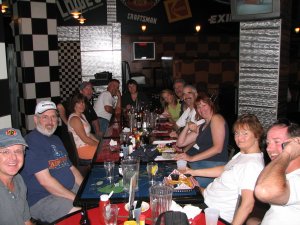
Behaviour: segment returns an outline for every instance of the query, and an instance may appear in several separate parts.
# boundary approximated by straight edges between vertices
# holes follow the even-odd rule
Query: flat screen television
[[[155,60],[155,42],[133,42],[133,59],[136,60]]]
[[[280,1],[283,1],[281,0],[231,0],[231,10],[232,20],[235,21],[244,21],[257,20],[266,19],[279,18],[280,16]]]

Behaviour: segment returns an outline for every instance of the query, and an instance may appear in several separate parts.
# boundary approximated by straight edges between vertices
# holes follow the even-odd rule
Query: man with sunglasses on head
[[[34,120],[36,128],[27,135],[25,137],[28,147],[25,158],[25,164],[21,174],[28,188],[27,198],[32,217],[41,221],[50,223],[63,216],[80,209],[73,206],[73,202],[77,191],[83,179],[80,173],[71,163],[68,157],[67,152],[61,140],[55,135],[53,135],[57,127],[58,121],[57,109],[55,103],[48,101],[42,101],[37,104],[35,111]]]
[[[271,161],[260,174],[255,189],[255,194],[258,199],[263,202],[269,203],[271,207],[266,213],[260,225],[280,225],[284,224],[293,225],[300,225],[300,145],[300,126],[294,123],[291,123],[286,120],[279,120],[270,127],[267,132],[267,151]],[[256,224],[260,224],[258,221]]]
[[[0,130],[0,200],[0,224],[19,225],[21,224],[30,225],[34,224],[30,222],[30,216],[29,207],[26,199],[26,195],[27,189],[24,182],[22,178],[18,173],[24,162],[24,158],[25,148],[27,145],[21,134],[19,130],[12,128],[4,128]]]

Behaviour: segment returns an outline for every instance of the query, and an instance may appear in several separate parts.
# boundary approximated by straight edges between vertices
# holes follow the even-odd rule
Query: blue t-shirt
[[[24,166],[21,172],[21,174],[27,186],[28,190],[27,197],[28,203],[30,207],[43,198],[51,194],[45,188],[40,185],[34,174],[48,168],[51,175],[66,188],[70,190],[72,189],[75,183],[75,178],[73,174],[70,169],[72,165],[69,159],[65,148],[61,140],[55,135],[47,136],[42,134],[36,130],[34,130],[24,137],[29,147],[26,151]]]

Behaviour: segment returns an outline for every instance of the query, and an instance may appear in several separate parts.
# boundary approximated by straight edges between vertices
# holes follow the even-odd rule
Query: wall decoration
[[[186,19],[192,17],[192,15],[189,4],[188,0],[166,0],[168,1],[164,1],[164,4],[168,19],[169,23],[175,22],[177,21]]]
[[[160,0],[121,0],[122,3],[127,7],[132,10],[136,12],[145,12],[150,10],[160,2]]]

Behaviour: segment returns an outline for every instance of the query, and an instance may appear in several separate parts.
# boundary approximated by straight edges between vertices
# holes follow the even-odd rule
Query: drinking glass
[[[123,187],[125,192],[129,192],[130,182],[131,179],[135,174],[137,177],[135,190],[137,191],[138,189],[138,185],[139,169],[139,162],[138,158],[132,157],[133,156],[128,156],[121,161],[121,162],[123,177]]]
[[[147,170],[149,181],[149,182],[151,185],[155,184],[155,179],[158,169],[158,164],[155,162],[150,162],[148,163],[147,164]]]
[[[108,179],[110,185],[112,185],[114,181],[114,171],[115,163],[111,161],[106,161],[105,163],[104,161],[104,166],[106,174],[106,178]]]
[[[119,209],[117,205],[109,204],[108,205],[104,207],[103,212],[103,217],[106,225],[116,225],[117,223],[118,213]]]
[[[170,186],[165,185],[161,183],[154,185],[149,188],[150,199],[151,213],[152,220],[152,224],[156,224],[155,223],[157,219],[160,214],[169,210],[171,210],[170,209],[172,202],[172,198],[173,188]]]
[[[219,210],[217,209],[211,208],[207,208],[203,211],[205,211],[205,216],[206,224],[209,225],[217,225],[219,214]]]

